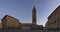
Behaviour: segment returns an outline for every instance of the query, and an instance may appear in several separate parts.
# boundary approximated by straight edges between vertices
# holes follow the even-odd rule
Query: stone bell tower
[[[34,5],[32,12],[32,24],[36,25],[36,9]]]
[[[36,9],[34,5],[32,12],[32,30],[35,30],[36,28]]]

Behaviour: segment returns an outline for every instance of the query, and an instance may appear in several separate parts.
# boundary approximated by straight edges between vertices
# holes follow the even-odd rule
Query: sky
[[[1,23],[1,19],[6,15],[9,15],[16,18],[22,23],[32,23],[32,10],[34,6],[35,5],[37,13],[36,12],[37,16],[37,23],[38,25],[42,25],[45,26],[45,25],[48,20],[49,19],[47,19],[50,14],[60,5],[60,0],[0,0],[0,21]]]

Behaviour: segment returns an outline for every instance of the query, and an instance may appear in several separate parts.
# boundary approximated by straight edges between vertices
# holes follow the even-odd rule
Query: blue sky
[[[9,15],[14,17],[20,20],[20,22],[25,23],[31,23],[32,21],[32,9],[34,6],[34,0],[0,0],[0,19],[2,19],[5,15]],[[47,22],[47,17],[60,5],[60,0],[35,0],[35,5],[37,13],[37,24],[40,25],[44,25],[45,27],[45,23]]]

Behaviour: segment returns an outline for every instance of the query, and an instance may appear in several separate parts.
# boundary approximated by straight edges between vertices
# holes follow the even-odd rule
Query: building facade
[[[48,18],[48,20],[45,26],[47,30],[48,29],[60,29],[60,6],[58,6],[51,14]]]
[[[43,30],[44,29],[43,25],[36,25],[37,27],[36,31],[37,30]]]
[[[22,30],[31,30],[32,24],[33,23],[22,23],[21,27],[22,25]]]
[[[4,17],[3,17],[1,21],[2,21],[2,28],[5,29],[19,29],[20,28],[20,24],[19,20],[11,16],[7,15]]]
[[[0,29],[2,29],[2,23],[0,23]]]

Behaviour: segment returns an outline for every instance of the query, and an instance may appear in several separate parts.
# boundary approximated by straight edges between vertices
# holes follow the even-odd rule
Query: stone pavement
[[[0,30],[0,32],[60,32],[60,30]]]

